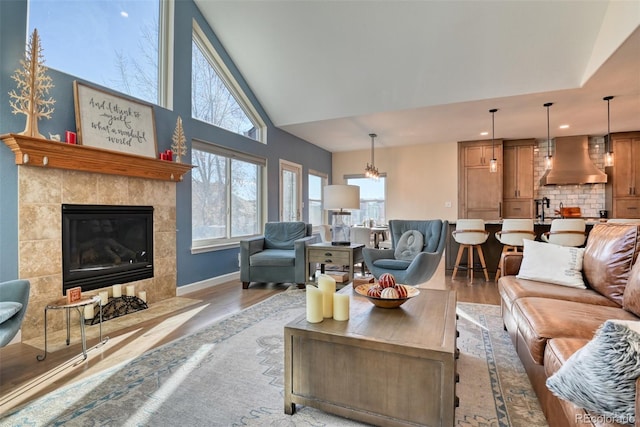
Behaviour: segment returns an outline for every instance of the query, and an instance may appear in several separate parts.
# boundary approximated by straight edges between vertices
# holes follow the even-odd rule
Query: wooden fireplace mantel
[[[38,138],[15,134],[4,134],[0,138],[15,154],[15,165],[21,165],[82,171],[169,181],[182,181],[184,174],[194,167],[189,164],[179,163],[86,146],[70,144]]]

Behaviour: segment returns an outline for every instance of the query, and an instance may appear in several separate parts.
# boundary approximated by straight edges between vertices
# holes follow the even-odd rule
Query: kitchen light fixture
[[[332,215],[332,245],[350,245],[350,227],[349,220],[352,213],[344,209],[360,209],[360,187],[353,185],[328,185],[323,188],[323,206],[325,210],[333,210]]]
[[[490,161],[490,167],[489,169],[490,173],[496,173],[498,170],[498,164],[497,160],[495,156],[495,145],[494,141],[495,133],[494,116],[498,109],[493,109],[489,110],[492,116],[492,158]]]
[[[605,166],[610,167],[614,165],[614,157],[611,145],[610,134],[610,100],[614,98],[614,96],[607,96],[602,99],[607,101],[607,117],[608,117],[607,121],[608,127],[607,134],[605,142],[606,153],[605,154]]]
[[[545,158],[546,169],[548,170],[552,168],[552,157],[550,151],[550,126],[549,111],[549,107],[553,105],[554,104],[549,102],[544,104],[544,108],[545,106],[547,110],[547,155]]]
[[[377,135],[373,133],[369,134],[371,138],[371,164],[367,163],[367,165],[365,169],[365,176],[369,178],[371,178],[377,180],[379,179],[379,172],[377,168],[375,167],[374,162],[374,138],[378,136]]]

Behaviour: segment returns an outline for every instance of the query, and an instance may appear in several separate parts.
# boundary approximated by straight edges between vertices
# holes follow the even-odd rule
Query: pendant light
[[[379,179],[379,173],[378,169],[374,166],[374,139],[378,136],[374,133],[368,134],[371,138],[371,164],[367,163],[365,170],[365,176],[372,179],[377,180]]]
[[[492,158],[490,161],[490,165],[489,172],[492,173],[497,173],[498,169],[498,164],[497,160],[495,156],[495,145],[494,141],[495,135],[495,125],[494,118],[495,112],[499,111],[496,109],[492,109],[488,111],[492,114]]]
[[[547,155],[545,158],[546,169],[548,170],[552,169],[552,156],[550,152],[550,126],[549,111],[549,107],[553,105],[554,104],[550,102],[544,104],[544,108],[545,106],[547,110]]]
[[[605,156],[605,167],[610,167],[614,165],[614,157],[611,145],[610,128],[610,100],[614,98],[614,96],[607,96],[602,99],[607,101],[607,134],[605,144],[606,151]]]

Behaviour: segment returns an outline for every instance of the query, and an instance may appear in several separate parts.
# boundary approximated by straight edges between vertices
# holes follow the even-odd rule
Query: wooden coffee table
[[[350,293],[350,320],[342,322],[328,319],[316,324],[308,323],[304,315],[285,326],[285,413],[294,414],[297,404],[314,407],[343,417],[383,426],[453,426],[456,401],[455,393],[456,329],[456,294],[451,291],[421,289],[420,294],[396,309],[378,308],[347,286],[340,291]]]

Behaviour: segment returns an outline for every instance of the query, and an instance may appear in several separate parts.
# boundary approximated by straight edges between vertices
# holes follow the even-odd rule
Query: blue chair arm
[[[442,253],[438,252],[421,252],[414,258],[405,273],[405,283],[410,284],[415,284],[424,282],[430,279],[442,259]]]

